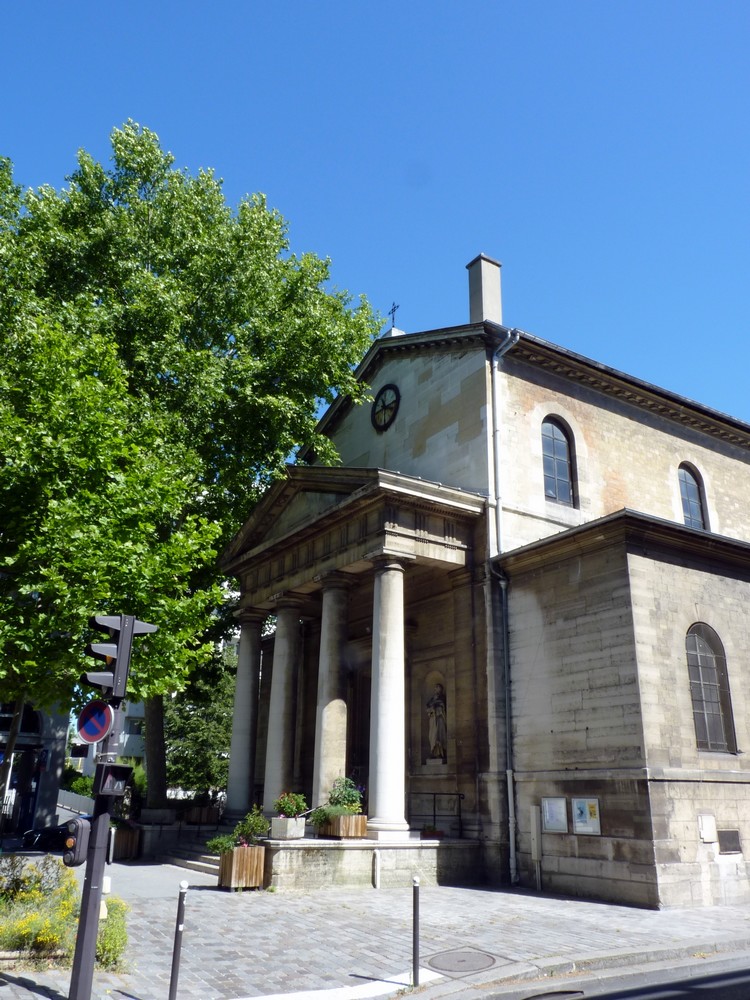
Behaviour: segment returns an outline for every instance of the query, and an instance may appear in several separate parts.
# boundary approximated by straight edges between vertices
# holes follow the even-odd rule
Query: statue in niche
[[[445,761],[447,757],[447,722],[445,690],[443,684],[437,683],[431,696],[426,703],[428,722],[428,737],[431,758]]]

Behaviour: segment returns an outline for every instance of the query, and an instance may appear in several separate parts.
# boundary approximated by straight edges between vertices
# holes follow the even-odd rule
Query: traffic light
[[[86,861],[90,832],[90,820],[78,818],[69,821],[66,825],[67,829],[64,844],[63,864],[69,867],[79,866]]]
[[[123,797],[127,789],[127,784],[133,774],[133,768],[129,765],[105,763],[98,763],[94,776],[93,791],[94,796],[101,794],[117,797]]]
[[[86,648],[86,653],[104,661],[110,669],[105,672],[87,672],[81,675],[80,681],[103,690],[109,697],[120,700],[125,697],[133,636],[157,631],[157,626],[142,622],[129,615],[108,616],[98,615],[91,618],[89,622],[90,627],[106,633],[114,642],[89,644]]]

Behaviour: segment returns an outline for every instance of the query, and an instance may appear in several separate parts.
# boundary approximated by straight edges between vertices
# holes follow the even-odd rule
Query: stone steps
[[[178,867],[207,874],[214,875],[218,878],[219,870],[219,856],[210,854],[206,849],[206,841],[217,834],[231,833],[234,827],[227,825],[221,825],[217,828],[201,830],[199,835],[189,833],[172,847],[160,853],[158,860],[163,863],[172,864]]]
[[[219,855],[206,854],[204,846],[195,846],[181,845],[173,848],[167,853],[160,855],[157,860],[161,863],[170,864],[182,868],[218,876],[219,872]]]

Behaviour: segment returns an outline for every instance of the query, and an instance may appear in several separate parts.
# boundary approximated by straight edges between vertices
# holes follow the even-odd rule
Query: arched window
[[[542,425],[543,468],[544,476],[544,491],[546,499],[571,506],[575,504],[573,469],[573,452],[570,435],[558,421],[552,418],[546,418]]]
[[[684,520],[685,525],[707,531],[708,526],[705,511],[702,486],[696,471],[686,464],[681,464],[678,473]]]
[[[686,639],[687,660],[697,744],[698,749],[735,753],[737,748],[733,721],[726,660],[722,644],[716,632],[704,623],[696,623],[689,629]]]

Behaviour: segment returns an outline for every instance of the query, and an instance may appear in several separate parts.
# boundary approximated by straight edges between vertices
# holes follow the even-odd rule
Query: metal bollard
[[[188,881],[181,881],[180,886],[173,952],[169,994],[169,1000],[176,1000],[179,969],[184,922],[186,894],[189,886]]]
[[[414,987],[419,986],[419,877],[414,875],[413,880],[413,984]]]

